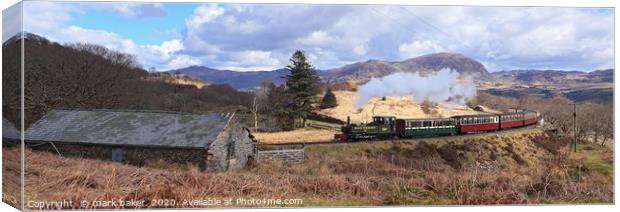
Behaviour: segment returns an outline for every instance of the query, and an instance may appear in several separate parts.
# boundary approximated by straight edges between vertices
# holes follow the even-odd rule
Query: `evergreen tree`
[[[320,91],[320,78],[302,51],[298,50],[292,56],[290,60],[291,64],[286,66],[290,72],[286,77],[287,94],[291,101],[287,109],[291,117],[301,121],[301,125],[305,126],[306,119],[309,114],[316,109],[315,106],[318,101],[317,96]]]
[[[320,108],[324,109],[328,108],[332,108],[337,106],[337,101],[336,97],[330,88],[328,88],[324,96],[320,105]]]
[[[271,82],[268,95],[268,101],[271,105],[271,114],[275,117],[279,127],[284,130],[292,130],[293,128],[294,119],[290,114],[289,106],[291,102],[290,98],[288,98],[286,87],[283,85],[277,86]]]

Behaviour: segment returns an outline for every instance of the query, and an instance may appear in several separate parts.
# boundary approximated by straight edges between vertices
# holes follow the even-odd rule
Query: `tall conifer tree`
[[[287,88],[287,93],[291,101],[288,108],[290,115],[301,121],[301,125],[305,126],[306,119],[311,112],[315,110],[316,104],[318,101],[317,96],[320,91],[320,79],[316,71],[312,66],[310,62],[302,51],[297,50],[290,59],[291,64],[287,65],[287,69],[291,72],[287,76],[286,84]]]

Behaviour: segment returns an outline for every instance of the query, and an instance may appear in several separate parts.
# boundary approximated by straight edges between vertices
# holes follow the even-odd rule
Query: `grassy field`
[[[243,170],[223,173],[205,173],[192,166],[174,166],[154,168],[144,167],[140,168],[116,163],[95,160],[60,157],[51,153],[26,150],[26,201],[47,201],[70,200],[75,204],[67,208],[82,208],[79,203],[83,201],[102,200],[145,200],[144,208],[165,207],[277,207],[424,205],[533,204],[596,203],[613,203],[613,171],[612,166],[613,158],[609,158],[609,150],[594,145],[580,150],[579,155],[568,153],[568,139],[559,138],[533,129],[525,132],[483,136],[465,139],[429,139],[425,141],[406,142],[402,141],[344,144],[320,144],[306,147],[306,161],[301,164],[290,164],[279,162],[255,162]],[[234,198],[302,199],[304,203],[295,205],[276,204],[272,205],[181,205],[187,200],[206,199],[210,198],[223,199]],[[175,205],[163,205],[153,201],[160,199],[174,200]],[[134,208],[135,206],[91,206],[84,208]],[[4,166],[5,173],[14,171],[16,167]],[[18,149],[4,149],[10,153]],[[2,154],[6,157],[12,154]]]

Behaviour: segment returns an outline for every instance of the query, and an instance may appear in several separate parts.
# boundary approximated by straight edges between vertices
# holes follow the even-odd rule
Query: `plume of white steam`
[[[462,76],[457,72],[450,69],[443,69],[438,72],[426,76],[422,76],[417,73],[396,73],[379,78],[373,78],[368,82],[358,88],[358,98],[354,105],[358,108],[362,108],[372,97],[397,96],[410,96],[415,100],[419,102],[424,100],[428,100],[434,103],[445,102],[463,105],[470,99],[476,95],[476,88],[470,76]]]

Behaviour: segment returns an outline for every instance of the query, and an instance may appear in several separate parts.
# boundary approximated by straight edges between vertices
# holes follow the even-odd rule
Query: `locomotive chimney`
[[[350,116],[347,116],[347,125],[350,125]]]

